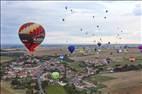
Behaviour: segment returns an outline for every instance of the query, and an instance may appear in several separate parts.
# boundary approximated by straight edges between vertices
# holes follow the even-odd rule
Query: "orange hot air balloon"
[[[28,23],[26,23],[21,26],[18,33],[19,33],[19,37],[22,42],[29,51],[31,53],[32,53],[36,50],[34,49],[41,44],[45,37],[45,32],[44,28],[40,25],[36,23],[30,22]]]

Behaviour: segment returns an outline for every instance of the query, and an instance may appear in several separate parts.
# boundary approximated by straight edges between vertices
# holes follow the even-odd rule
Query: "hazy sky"
[[[142,43],[142,2],[140,1],[10,1],[2,1],[1,5],[1,43],[4,44],[21,44],[21,40],[20,42],[18,35],[18,30],[21,25],[28,22],[33,22],[38,23],[42,25],[46,31],[46,36],[44,42],[43,40],[43,44],[52,44],[75,43],[79,44],[84,43],[91,44],[96,42],[101,41],[100,38],[102,39],[102,42],[105,43],[109,42],[114,43]],[[66,11],[65,6],[69,6],[67,10]],[[108,9],[108,13],[104,12]],[[65,21],[63,22],[62,20],[64,17]],[[79,31],[82,27],[83,31]],[[70,9],[71,10],[72,8],[73,12],[71,13]],[[108,18],[104,19],[105,15]],[[99,25],[99,28],[97,28],[97,25]],[[94,15],[94,20],[93,18]],[[120,31],[122,30],[123,32]]]

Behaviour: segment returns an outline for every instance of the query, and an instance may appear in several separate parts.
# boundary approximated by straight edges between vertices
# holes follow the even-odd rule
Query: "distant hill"
[[[39,46],[44,47],[46,47],[51,48],[49,47],[54,48],[59,48],[66,47],[71,44],[44,44]],[[24,48],[24,45],[16,44],[4,44],[6,45],[1,45],[1,49],[4,48]],[[126,47],[131,47],[129,48],[134,47],[139,47],[137,46],[141,44],[112,44],[111,43],[110,47],[121,47],[119,46],[124,47],[126,45],[128,46]],[[73,44],[77,46],[75,47],[85,47],[94,48],[94,46],[97,47],[97,45],[96,44],[92,45],[94,44]],[[108,47],[108,44],[102,44],[102,47],[106,47],[104,48]]]

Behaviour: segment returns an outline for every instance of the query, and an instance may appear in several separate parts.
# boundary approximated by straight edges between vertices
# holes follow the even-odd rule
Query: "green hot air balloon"
[[[52,79],[56,80],[59,79],[60,75],[59,72],[53,72],[51,75]]]

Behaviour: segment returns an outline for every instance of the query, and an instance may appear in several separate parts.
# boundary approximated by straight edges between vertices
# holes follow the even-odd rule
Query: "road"
[[[45,94],[42,88],[41,76],[44,68],[45,66],[46,65],[42,64],[40,70],[37,74],[37,81],[39,89],[39,94]]]
[[[37,77],[37,79],[39,90],[39,94],[45,94],[42,88],[42,86],[41,83],[42,85],[41,80],[40,75],[41,77],[40,73]]]

